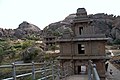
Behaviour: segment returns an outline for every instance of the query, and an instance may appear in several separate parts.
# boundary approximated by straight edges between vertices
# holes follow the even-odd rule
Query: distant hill
[[[41,29],[36,26],[36,25],[29,23],[25,21],[23,21],[20,25],[19,23],[19,27],[16,29],[14,29],[14,34],[13,35],[18,38],[24,38],[28,37],[32,35],[37,36],[35,35],[40,35],[41,33]]]
[[[4,29],[0,28],[0,37],[3,38],[7,38],[5,37],[10,38],[19,38],[17,39],[27,38],[33,36],[40,36],[41,34],[41,29],[35,25],[27,22],[25,21],[24,21],[20,24],[19,24],[18,28],[14,29],[15,30],[11,29]]]

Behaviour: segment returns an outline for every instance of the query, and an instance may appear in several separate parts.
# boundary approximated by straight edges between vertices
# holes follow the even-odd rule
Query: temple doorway
[[[86,66],[78,66],[78,74],[86,74]]]

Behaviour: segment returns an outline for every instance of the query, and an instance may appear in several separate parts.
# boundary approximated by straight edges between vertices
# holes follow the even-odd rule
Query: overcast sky
[[[43,28],[51,23],[53,23],[62,20],[67,16],[72,13],[76,13],[77,8],[85,7],[88,13],[88,14],[103,13],[118,15],[120,15],[120,0],[0,0],[0,28],[10,28],[14,29],[18,27],[18,25],[24,21],[27,21],[38,26],[39,28],[43,29]]]

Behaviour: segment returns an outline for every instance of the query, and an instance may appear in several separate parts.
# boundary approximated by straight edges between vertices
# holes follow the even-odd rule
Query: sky
[[[88,14],[105,13],[109,14],[120,15],[120,0],[0,0],[0,28],[13,29],[17,28],[19,24],[23,22],[23,21],[27,21],[28,22],[36,25],[37,26],[41,29],[43,29],[43,28],[51,23],[52,23],[63,20],[66,17],[70,14],[75,13],[76,13],[77,8],[86,8]]]

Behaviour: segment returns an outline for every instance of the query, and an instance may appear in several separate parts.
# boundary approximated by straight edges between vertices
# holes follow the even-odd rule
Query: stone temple
[[[91,60],[96,64],[97,70],[99,75],[101,79],[101,80],[105,80],[105,62],[108,57],[106,56],[105,51],[105,45],[108,38],[106,38],[105,34],[96,34],[94,28],[94,26],[92,24],[93,21],[88,17],[87,12],[85,8],[78,8],[76,14],[76,16],[70,26],[73,32],[68,35],[69,36],[64,36],[60,37],[57,41],[60,46],[60,56],[58,58],[60,61],[61,65],[63,69],[63,70],[68,69],[69,69],[70,73],[73,74],[79,74],[79,75],[83,74],[87,74],[88,72],[88,61]]]

